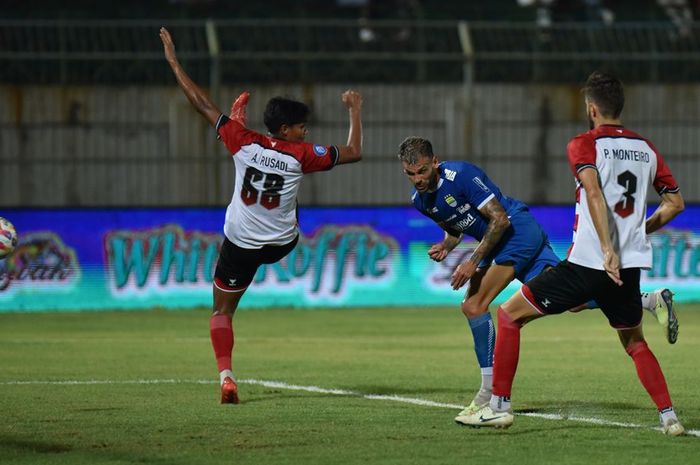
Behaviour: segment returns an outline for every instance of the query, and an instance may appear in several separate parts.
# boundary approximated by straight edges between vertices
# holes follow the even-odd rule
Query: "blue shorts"
[[[480,268],[488,267],[492,262],[500,265],[507,264],[513,265],[515,270],[515,278],[524,283],[538,275],[547,267],[555,267],[561,260],[552,249],[546,234],[534,217],[527,211],[521,211],[510,217],[511,227],[507,230],[498,246],[479,264]]]

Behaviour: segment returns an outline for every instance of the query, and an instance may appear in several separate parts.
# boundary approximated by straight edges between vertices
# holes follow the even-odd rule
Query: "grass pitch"
[[[208,336],[208,310],[35,314],[0,314],[0,463],[5,464],[355,464],[439,464],[486,461],[498,463],[543,464],[695,463],[700,449],[700,436],[669,438],[652,429],[659,424],[653,404],[636,378],[634,366],[600,312],[594,311],[544,318],[523,329],[520,365],[514,387],[514,408],[521,413],[508,431],[459,427],[452,421],[460,405],[467,405],[481,380],[467,325],[457,306],[448,309],[242,310],[235,316],[236,344],[233,363],[243,404],[220,406],[216,369]],[[700,306],[679,306],[680,336],[677,345],[667,345],[656,322],[645,315],[646,338],[663,367],[679,415],[687,429],[700,430],[698,355],[700,351]],[[434,404],[416,406],[401,398],[420,399]],[[370,394],[401,397],[389,399],[364,397]]]

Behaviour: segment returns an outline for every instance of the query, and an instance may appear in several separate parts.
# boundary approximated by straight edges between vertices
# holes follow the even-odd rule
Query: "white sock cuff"
[[[233,380],[235,380],[234,376],[231,370],[227,369],[226,369],[224,370],[223,370],[219,373],[220,377],[220,383],[223,384],[226,377],[230,377]]]

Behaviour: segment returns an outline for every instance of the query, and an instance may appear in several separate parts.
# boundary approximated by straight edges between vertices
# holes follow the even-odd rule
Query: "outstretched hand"
[[[232,120],[239,122],[241,125],[246,126],[247,118],[247,106],[250,95],[250,93],[246,91],[243,91],[232,104],[229,117]]]
[[[174,43],[171,36],[169,32],[165,27],[160,27],[160,37],[164,47],[165,56],[169,63],[177,60],[175,52],[175,48]]]

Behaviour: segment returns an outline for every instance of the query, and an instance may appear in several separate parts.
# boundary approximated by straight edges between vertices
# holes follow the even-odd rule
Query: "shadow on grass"
[[[4,455],[11,451],[16,451],[18,463],[46,463],[55,463],[51,458],[55,454],[61,454],[60,463],[91,464],[114,463],[132,463],[166,465],[190,465],[191,461],[185,459],[181,460],[170,457],[159,457],[157,449],[151,450],[149,455],[144,455],[143,451],[115,450],[114,446],[103,442],[85,445],[72,445],[36,439],[30,439],[12,436],[4,434],[0,436],[0,463],[4,463]],[[46,454],[43,460],[34,454]]]
[[[38,453],[63,453],[71,451],[72,447],[69,445],[35,439],[28,439],[2,435],[0,438],[0,448],[8,447],[9,448]]]
[[[557,425],[547,424],[546,426],[534,428],[531,425],[520,427],[516,424],[507,429],[498,429],[487,427],[473,427],[462,425],[459,426],[467,431],[474,431],[484,435],[497,436],[526,436],[534,434],[541,438],[542,433],[549,435],[554,431],[569,431],[590,428],[591,425],[572,423],[562,423]]]
[[[79,412],[97,412],[116,411],[120,411],[125,410],[124,408],[114,407],[105,407],[99,408],[95,407],[97,408],[78,408],[70,409],[70,411]]]

